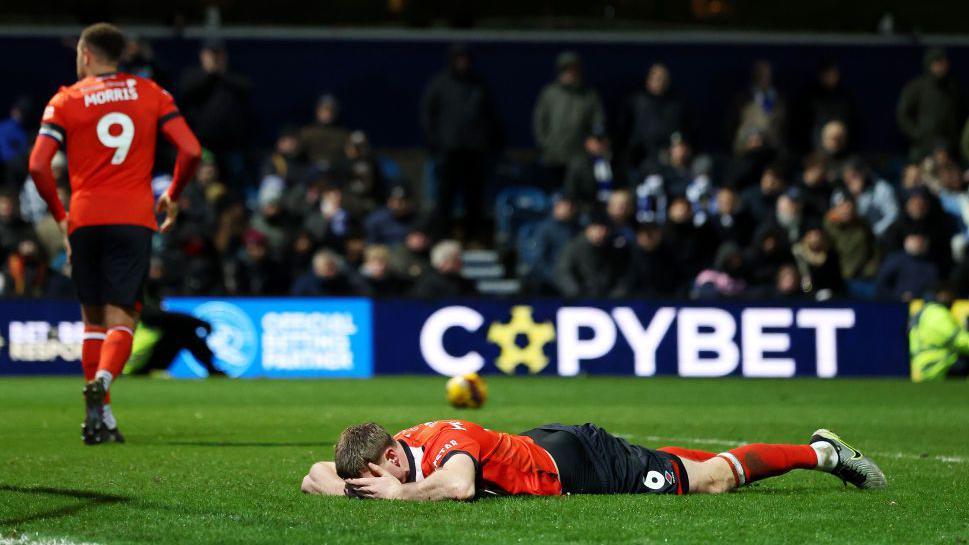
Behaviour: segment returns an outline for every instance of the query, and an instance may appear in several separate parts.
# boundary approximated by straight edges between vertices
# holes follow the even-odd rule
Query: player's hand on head
[[[165,219],[159,229],[163,233],[168,232],[173,226],[178,214],[178,208],[176,203],[172,201],[172,200],[168,193],[163,193],[159,198],[156,204],[156,214],[165,214]]]
[[[347,489],[352,491],[355,495],[350,497],[357,497],[377,499],[400,499],[402,491],[402,483],[395,477],[391,475],[376,464],[370,463],[369,466],[370,471],[373,476],[346,480],[348,486]]]

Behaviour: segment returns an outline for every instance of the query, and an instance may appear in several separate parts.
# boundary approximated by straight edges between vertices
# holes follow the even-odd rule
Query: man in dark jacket
[[[535,230],[530,243],[533,247],[532,257],[534,258],[524,282],[528,285],[529,291],[544,294],[555,291],[555,268],[562,251],[576,235],[579,230],[577,219],[576,206],[573,200],[567,196],[557,195],[554,201],[551,215],[540,223]]]
[[[200,67],[188,70],[182,78],[180,105],[186,119],[195,131],[203,147],[214,153],[219,162],[220,171],[224,173],[232,185],[237,188],[245,184],[250,176],[246,162],[246,155],[250,134],[250,82],[243,76],[228,71],[227,54],[224,45],[218,41],[210,41],[205,44],[200,53]]]
[[[942,141],[951,151],[957,149],[959,134],[964,116],[961,91],[957,82],[950,74],[948,57],[943,49],[933,48],[927,51],[924,60],[926,73],[912,80],[903,88],[897,107],[897,120],[900,130],[909,138],[911,159],[920,160]]]
[[[628,100],[621,120],[619,129],[626,142],[625,150],[627,163],[632,167],[639,166],[645,159],[655,159],[661,150],[667,146],[673,133],[682,133],[687,130],[686,108],[682,100],[670,91],[670,72],[664,64],[656,63],[651,66],[645,79],[644,88],[631,96]]]
[[[470,280],[461,275],[463,265],[461,244],[453,240],[445,240],[436,244],[431,251],[431,268],[419,277],[413,286],[412,295],[421,298],[449,298],[473,296],[478,293],[475,284]]]
[[[572,240],[562,253],[557,264],[556,279],[560,292],[567,297],[621,297],[629,295],[629,248],[626,239],[613,236],[610,232],[610,219],[604,214],[597,211],[591,215],[590,221],[583,231]]]
[[[928,257],[928,240],[924,232],[917,230],[912,230],[906,234],[904,241],[904,250],[889,255],[882,264],[876,279],[876,286],[878,294],[900,300],[906,301],[923,296],[939,279],[939,273],[937,268]]]
[[[679,274],[672,250],[664,239],[662,229],[657,223],[647,222],[638,225],[636,233],[636,245],[633,250],[630,271],[631,292],[632,296],[641,297],[670,296],[675,294],[678,282],[683,280]]]
[[[367,290],[366,286],[354,275],[350,274],[342,268],[339,257],[328,250],[321,250],[313,256],[311,269],[296,279],[291,289],[291,294],[298,296],[347,296],[364,294]]]
[[[614,190],[626,185],[620,182],[620,170],[614,167],[610,141],[604,127],[599,126],[594,128],[584,142],[584,152],[573,156],[568,165],[565,177],[565,193],[576,202],[586,206],[596,206],[607,201]]]
[[[415,204],[406,185],[401,184],[390,189],[385,206],[374,211],[366,217],[364,224],[368,243],[392,245],[403,242],[417,218],[415,210]]]
[[[421,121],[430,151],[438,154],[439,162],[438,177],[437,216],[441,223],[441,232],[450,234],[455,197],[459,191],[463,194],[466,238],[475,239],[481,235],[480,230],[484,206],[484,193],[489,154],[500,147],[500,130],[490,91],[485,81],[473,71],[471,54],[463,45],[453,45],[449,51],[448,66],[428,84],[421,103]]]

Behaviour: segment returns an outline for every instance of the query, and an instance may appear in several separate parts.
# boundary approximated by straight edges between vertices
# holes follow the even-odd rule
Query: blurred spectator
[[[754,227],[754,223],[746,212],[741,210],[739,198],[735,190],[727,186],[718,190],[716,194],[715,211],[712,215],[709,222],[716,235],[718,241],[725,242],[730,241],[744,248],[750,242]]]
[[[829,179],[837,179],[849,157],[848,152],[848,130],[846,124],[840,120],[832,120],[824,124],[820,129],[820,134],[816,154],[824,161],[828,169],[827,175]]]
[[[805,158],[801,175],[801,183],[797,186],[801,193],[803,202],[803,209],[805,216],[820,220],[828,210],[830,206],[833,187],[831,182],[832,178],[827,161],[822,154],[815,153]]]
[[[187,184],[180,198],[180,220],[176,227],[184,220],[196,221],[207,229],[212,227],[216,224],[218,216],[225,210],[229,200],[228,189],[221,180],[216,160],[210,152],[203,150],[202,157],[193,183]]]
[[[957,164],[951,162],[940,168],[940,188],[938,197],[943,211],[950,217],[948,223],[954,228],[954,235],[952,239],[952,252],[956,261],[961,261],[965,258],[964,252],[969,232],[969,199],[963,179],[961,170]],[[944,243],[944,240],[939,240],[938,243]]]
[[[540,93],[533,114],[533,130],[536,142],[541,151],[542,164],[548,169],[549,184],[556,188],[561,185],[566,165],[571,158],[582,153],[584,137],[592,133],[595,127],[605,125],[605,112],[598,93],[584,84],[580,59],[575,52],[566,51],[559,54],[556,61],[557,76],[555,81],[545,86]]]
[[[663,237],[668,242],[673,254],[673,264],[682,277],[681,280],[684,284],[692,282],[698,273],[712,263],[718,244],[712,228],[709,223],[698,225],[694,222],[694,215],[691,203],[684,197],[677,197],[672,200],[669,207]]]
[[[343,203],[343,193],[340,187],[332,185],[324,188],[319,204],[318,209],[307,215],[303,223],[303,227],[310,235],[317,246],[325,246],[335,249],[340,252],[345,252],[345,241],[353,226],[351,217]],[[255,221],[252,226],[259,228]]]
[[[577,235],[562,251],[556,269],[556,282],[562,295],[569,297],[622,297],[628,295],[631,281],[628,272],[630,258],[628,245],[624,239],[612,236],[610,232],[610,219],[604,214],[597,211],[592,214],[583,232]]]
[[[42,297],[65,298],[71,297],[74,293],[73,286],[68,278],[56,270],[49,267],[47,257],[35,239],[29,237],[20,240],[16,247],[7,257],[4,264],[0,281],[0,295],[10,297],[33,298]]]
[[[771,285],[775,280],[778,270],[786,264],[793,263],[794,259],[784,233],[778,230],[764,230],[754,239],[753,243],[745,252],[745,269],[749,285],[762,287]]]
[[[554,198],[551,215],[540,223],[536,228],[533,237],[533,243],[535,247],[535,261],[532,265],[525,280],[528,290],[533,293],[544,294],[553,294],[556,290],[555,269],[562,251],[576,235],[580,229],[577,219],[577,208],[574,200],[566,195],[557,194]]]
[[[810,149],[817,146],[823,139],[823,127],[833,121],[839,121],[846,129],[857,130],[855,109],[852,98],[843,84],[840,69],[837,63],[829,59],[820,65],[817,72],[817,78],[804,96],[801,127],[802,133],[798,138],[799,142],[808,142],[802,149]]]
[[[335,164],[332,170],[335,177],[342,181],[347,208],[354,214],[365,214],[373,211],[384,199],[384,181],[379,164],[368,139],[364,132],[358,130],[350,133],[345,145],[343,157]]]
[[[179,106],[204,148],[212,151],[219,162],[220,169],[233,188],[242,188],[250,178],[246,156],[250,135],[250,84],[246,77],[228,71],[228,56],[223,42],[213,40],[205,43],[199,54],[200,67],[187,70],[182,77]]]
[[[476,294],[477,290],[473,282],[465,278],[461,274],[463,264],[462,257],[462,246],[455,240],[443,240],[435,245],[431,251],[431,269],[424,272],[417,280],[412,289],[412,296],[423,298],[449,298],[470,296]]]
[[[681,280],[672,251],[668,243],[664,240],[663,229],[656,223],[648,222],[639,224],[636,233],[636,244],[633,249],[629,276],[631,296],[642,297],[670,296],[675,294],[678,284]]]
[[[304,174],[304,166],[299,155],[299,143],[298,134],[295,129],[287,127],[282,129],[276,140],[275,147],[265,160],[262,169],[262,176],[277,176],[286,181],[287,185],[291,185],[300,181]]]
[[[790,188],[776,198],[773,214],[765,221],[760,224],[755,235],[758,239],[764,231],[770,230],[779,232],[786,236],[786,243],[793,244],[799,241],[807,225],[815,224],[805,220],[802,209],[802,203],[800,191],[796,188]]]
[[[340,258],[330,250],[320,250],[313,257],[310,270],[297,277],[291,288],[290,293],[297,296],[343,296],[360,295],[365,292],[365,288],[357,282],[344,270]]]
[[[414,201],[406,185],[400,184],[390,189],[385,206],[374,211],[367,216],[364,222],[367,242],[374,244],[382,244],[391,245],[403,242],[417,217]]]
[[[575,203],[582,203],[583,210],[605,203],[613,192],[621,187],[617,176],[618,172],[614,165],[610,141],[603,126],[596,126],[590,134],[584,139],[584,151],[572,157],[567,166],[564,185],[564,191]]]
[[[655,63],[649,69],[645,79],[644,88],[631,96],[627,101],[619,123],[619,131],[625,143],[625,163],[634,168],[640,165],[644,160],[655,159],[668,144],[673,133],[682,134],[688,130],[686,106],[681,99],[670,90],[671,84],[670,72],[664,63]]]
[[[291,225],[281,204],[283,193],[283,183],[279,178],[264,180],[258,195],[258,211],[252,218],[250,224],[251,228],[259,232],[265,237],[268,248],[273,258],[277,260],[281,259],[289,245]]]
[[[606,207],[606,212],[610,221],[610,227],[611,231],[614,235],[622,238],[631,245],[634,242],[636,237],[634,221],[635,208],[632,193],[627,190],[614,191],[609,197]]]
[[[877,275],[876,284],[878,294],[900,300],[905,301],[924,296],[927,292],[939,279],[939,272],[937,266],[928,258],[928,240],[925,233],[918,230],[913,230],[906,233],[904,239],[904,250],[890,255],[884,261]]]
[[[802,280],[799,272],[796,266],[791,263],[785,263],[778,268],[772,292],[768,295],[773,298],[782,299],[796,299],[801,298],[805,295],[802,289]]]
[[[858,215],[854,198],[840,191],[835,197],[834,205],[825,217],[824,228],[840,258],[842,276],[846,281],[872,279],[878,271],[880,252],[878,244],[868,222]]]
[[[500,148],[501,140],[498,118],[488,85],[473,69],[472,57],[466,46],[457,44],[450,46],[446,67],[429,82],[421,103],[421,122],[430,152],[436,155],[438,162],[438,187],[436,216],[441,223],[442,232],[451,232],[456,197],[459,192],[463,197],[464,209],[464,232],[468,240],[484,241],[481,228],[484,211],[484,196],[489,154]]]
[[[15,250],[22,240],[32,237],[33,233],[30,225],[20,217],[17,200],[15,196],[5,193],[0,193],[0,261],[5,261],[8,255]]]
[[[728,185],[740,191],[757,184],[762,178],[764,171],[777,157],[777,150],[767,145],[763,131],[755,127],[749,127],[740,133],[741,149],[732,157],[728,166],[726,179]]]
[[[171,83],[168,73],[156,59],[152,45],[142,37],[129,35],[119,66],[119,71],[152,80],[164,88],[168,89]]]
[[[902,90],[897,107],[897,120],[900,130],[908,138],[910,145],[910,158],[919,160],[929,153],[937,144],[942,143],[950,150],[955,150],[959,139],[960,124],[964,117],[961,89],[950,73],[949,61],[945,51],[939,48],[932,48],[927,51],[924,58],[925,73],[907,83]]]
[[[330,168],[343,154],[345,144],[349,136],[349,132],[339,124],[339,103],[336,97],[330,94],[324,94],[318,100],[316,105],[314,122],[300,129],[298,136],[300,153],[311,163],[319,168]]]
[[[692,148],[680,133],[674,133],[669,139],[668,144],[654,160],[650,160],[640,166],[640,172],[645,173],[644,184],[656,183],[662,187],[664,193],[667,197],[682,196],[686,195],[695,179],[692,161]],[[652,181],[653,176],[659,181]]]
[[[774,86],[771,63],[761,59],[752,65],[750,86],[737,100],[732,113],[731,136],[735,153],[739,155],[748,149],[747,139],[752,129],[760,132],[767,147],[774,149],[784,149],[787,118],[787,104]]]
[[[718,250],[712,266],[700,272],[695,279],[691,296],[696,299],[714,299],[724,297],[735,297],[743,293],[747,287],[743,277],[743,269],[744,261],[740,247],[730,241],[720,246]]]
[[[239,295],[279,295],[289,291],[289,278],[281,263],[270,255],[266,236],[257,230],[249,229],[243,237],[244,246],[229,265],[230,283],[230,292]]]
[[[856,203],[858,213],[870,223],[876,236],[881,236],[898,217],[898,206],[894,190],[890,184],[882,179],[874,179],[873,174],[865,163],[859,159],[854,158],[846,162],[842,172],[842,180],[845,187]]]
[[[840,256],[832,246],[830,241],[820,226],[815,226],[807,229],[801,240],[792,246],[792,253],[795,259],[802,278],[802,288],[804,292],[812,293],[817,300],[824,300],[842,294],[845,290],[844,280],[841,274]]]
[[[367,247],[364,253],[364,261],[360,272],[368,290],[368,295],[375,296],[395,297],[404,295],[407,291],[408,287],[407,283],[403,278],[392,271],[389,265],[389,250],[385,245],[375,244]]]
[[[14,101],[10,108],[8,117],[0,122],[0,183],[22,180],[27,171],[25,159],[29,152],[29,143],[27,129],[28,117],[31,113],[31,99],[27,96],[21,96]]]
[[[741,193],[741,209],[751,216],[754,221],[759,224],[768,221],[774,213],[778,196],[785,192],[788,187],[785,169],[781,163],[775,162],[765,168],[757,186],[749,187]]]
[[[403,242],[392,246],[390,254],[390,266],[392,271],[412,282],[426,273],[430,268],[430,249],[433,242],[427,227],[422,221],[412,225]]]
[[[928,255],[941,273],[945,274],[952,266],[952,254],[949,242],[954,230],[938,203],[928,190],[922,187],[916,187],[907,192],[899,217],[886,231],[880,239],[884,254],[890,254],[904,250],[904,240],[907,233],[917,231],[927,234],[929,244]]]

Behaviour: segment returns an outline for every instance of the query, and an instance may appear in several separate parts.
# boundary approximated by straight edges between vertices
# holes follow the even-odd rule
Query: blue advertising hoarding
[[[80,357],[83,332],[79,306],[76,302],[61,300],[5,300],[0,303],[0,375],[71,374],[81,374]]]
[[[775,304],[620,301],[565,302],[546,299],[517,303],[479,300],[449,303],[409,301],[384,301],[375,306],[374,327],[380,341],[376,347],[376,373],[436,373],[451,375],[473,372],[517,374],[555,374],[563,376],[586,374],[705,377],[730,376],[767,377],[904,376],[908,374],[907,313],[905,305],[894,303],[797,304],[780,306]]]
[[[166,310],[188,313],[212,324],[212,332],[206,339],[215,356],[215,366],[231,377],[252,378],[367,378],[373,374],[372,302],[366,299],[352,298],[343,299],[249,298],[215,299],[207,298],[171,298],[165,301]],[[169,370],[173,377],[182,378],[205,377],[205,369],[186,351],[182,351]]]
[[[191,314],[210,322],[214,329],[207,339],[216,357],[215,365],[231,377],[310,378],[363,378],[378,374],[457,374],[469,372],[574,376],[578,374],[773,377],[908,376],[907,307],[899,303],[849,302],[825,304],[716,303],[640,301],[480,300],[457,301],[373,300],[358,298],[172,298],[166,301],[166,309]],[[78,374],[83,328],[76,303],[68,301],[0,301],[0,374]],[[205,369],[184,350],[169,369],[173,376],[183,378],[204,377]]]

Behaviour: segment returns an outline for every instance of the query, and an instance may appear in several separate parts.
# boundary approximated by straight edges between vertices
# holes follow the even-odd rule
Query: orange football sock
[[[127,327],[115,326],[108,330],[102,349],[96,376],[105,380],[106,387],[110,386],[111,381],[120,376],[131,353],[133,336],[133,331]]]
[[[717,455],[727,461],[733,472],[738,487],[766,478],[780,475],[795,469],[817,469],[819,462],[818,455],[812,445],[756,444],[750,444]]]
[[[81,363],[85,380],[85,382],[89,382],[93,380],[98,369],[101,353],[103,343],[106,337],[106,328],[99,326],[85,325],[82,344]],[[106,395],[105,403],[110,403],[110,397]]]

